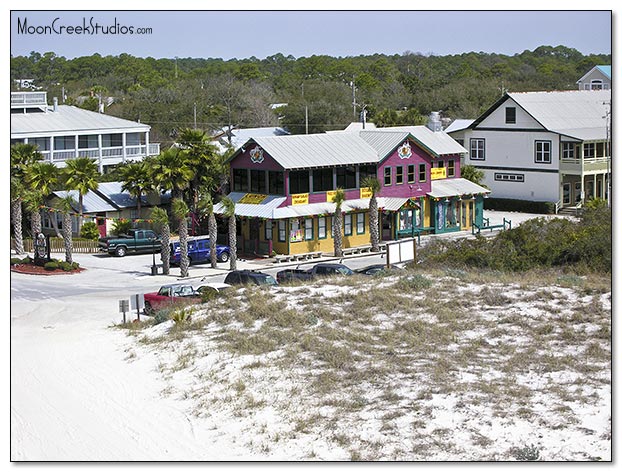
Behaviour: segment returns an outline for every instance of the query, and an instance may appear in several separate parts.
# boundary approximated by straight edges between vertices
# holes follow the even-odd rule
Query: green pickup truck
[[[124,257],[128,252],[141,253],[160,252],[162,244],[153,230],[130,229],[127,234],[120,235],[117,237],[107,237],[99,238],[98,243],[100,251],[106,252],[111,255],[115,255],[119,257]]]

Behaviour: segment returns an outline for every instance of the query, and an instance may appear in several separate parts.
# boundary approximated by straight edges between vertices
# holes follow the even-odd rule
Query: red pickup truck
[[[158,309],[178,303],[187,303],[189,304],[201,302],[201,295],[191,285],[185,284],[168,284],[161,287],[158,291],[144,294],[144,311],[146,315],[153,315]]]

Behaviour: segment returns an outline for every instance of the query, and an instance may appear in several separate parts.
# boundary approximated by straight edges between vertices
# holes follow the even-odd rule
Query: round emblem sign
[[[259,163],[263,162],[264,159],[263,154],[263,150],[258,146],[256,146],[249,152],[251,161],[254,163]]]
[[[412,150],[409,142],[406,142],[398,148],[398,156],[402,159],[407,159],[411,157],[412,155]]]

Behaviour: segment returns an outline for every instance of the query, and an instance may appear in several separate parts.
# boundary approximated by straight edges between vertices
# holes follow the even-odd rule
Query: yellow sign
[[[332,203],[335,195],[336,193],[336,191],[327,191],[326,194],[326,201]]]
[[[360,198],[363,199],[371,199],[372,197],[372,192],[370,188],[366,187],[364,188],[360,188]]]
[[[249,204],[261,204],[263,200],[267,197],[267,195],[261,194],[256,194],[248,193],[243,196],[238,202],[238,203]]]
[[[446,178],[446,168],[444,167],[441,167],[437,168],[432,168],[431,171],[431,180],[443,179]]]
[[[292,205],[299,205],[308,204],[309,202],[309,196],[308,192],[303,194],[292,194]]]

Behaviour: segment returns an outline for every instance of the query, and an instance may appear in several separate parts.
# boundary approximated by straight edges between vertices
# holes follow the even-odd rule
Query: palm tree
[[[59,182],[59,169],[53,164],[49,162],[36,162],[28,168],[25,176],[28,186],[39,191],[44,199],[52,194],[53,190],[55,190]],[[57,237],[61,237],[56,218],[56,214],[47,210],[50,214],[50,218]]]
[[[131,162],[118,167],[118,171],[119,177],[122,182],[122,190],[128,192],[132,198],[136,198],[137,202],[137,210],[138,218],[141,218],[141,198],[145,193],[153,188],[153,183],[148,170],[147,166],[143,160],[138,162]]]
[[[343,257],[343,217],[341,207],[345,199],[345,191],[339,187],[335,192],[332,202],[336,205],[333,217],[333,229],[334,251],[335,257]]]
[[[172,211],[179,223],[180,250],[181,254],[180,265],[181,277],[188,277],[189,273],[188,242],[188,229],[187,220],[189,209],[186,203],[181,199],[174,199],[172,202]]]
[[[27,169],[36,162],[43,159],[43,157],[35,144],[28,144],[18,143],[11,146],[10,155],[10,191],[11,213],[15,243],[15,249],[17,254],[24,254],[22,224],[22,202],[24,193],[26,189],[24,182]]]
[[[41,208],[43,201],[43,194],[36,190],[31,191],[26,193],[23,200],[25,204],[26,210],[30,213],[31,217],[31,229],[33,240],[36,238],[37,234],[41,232],[42,228]]]
[[[98,189],[99,184],[98,180],[99,173],[97,165],[94,160],[87,157],[77,157],[66,162],[66,166],[64,172],[66,178],[65,183],[68,190],[77,190],[79,195],[78,205],[79,209],[78,232],[79,233],[82,225],[83,215],[83,196],[90,191]]]
[[[151,217],[157,230],[161,233],[162,246],[161,253],[161,258],[163,265],[163,275],[169,275],[170,269],[170,229],[168,213],[165,209],[158,207],[154,207],[151,212]]]
[[[74,210],[72,205],[76,202],[71,195],[68,194],[57,202],[58,206],[63,215],[62,233],[64,241],[65,253],[65,261],[69,263],[73,263],[72,256],[73,249],[72,234],[72,221],[71,216]]]
[[[170,148],[161,153],[149,162],[151,178],[156,188],[158,188],[162,191],[172,191],[172,198],[182,198],[183,192],[188,186],[194,175],[194,171],[189,167],[185,161],[184,156],[179,149],[174,148]]]
[[[201,215],[207,215],[208,219],[208,232],[210,243],[210,260],[212,268],[217,268],[217,254],[216,250],[217,230],[217,225],[214,213],[214,208],[213,199],[209,193],[199,200],[199,211]]]
[[[374,252],[379,252],[379,219],[377,195],[381,189],[380,181],[374,176],[367,176],[362,182],[361,186],[364,187],[369,188],[371,192],[371,197],[369,205],[369,221],[371,250]]]
[[[228,219],[229,246],[230,248],[230,270],[236,270],[237,264],[237,232],[235,212],[235,203],[228,197],[224,197],[221,202],[224,208],[224,214]]]

